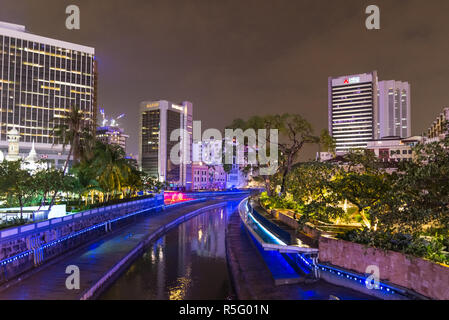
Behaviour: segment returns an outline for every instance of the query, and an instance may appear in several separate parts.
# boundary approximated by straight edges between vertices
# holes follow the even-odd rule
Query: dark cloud
[[[128,152],[137,152],[137,122],[139,102],[146,99],[189,100],[194,103],[194,117],[203,121],[203,127],[222,127],[237,117],[283,112],[300,113],[310,120],[317,132],[327,126],[327,77],[378,70],[380,79],[392,79],[410,81],[412,88],[412,133],[420,134],[449,101],[448,79],[449,71],[447,60],[449,49],[447,38],[449,23],[446,17],[449,7],[448,0],[375,1],[381,8],[381,31],[369,31],[365,29],[365,8],[373,1],[347,0],[212,0],[176,0],[144,1],[86,0],[82,1],[40,0],[1,0],[0,20],[26,25],[29,30],[34,33],[95,47],[100,65],[99,95],[100,103],[111,116],[125,112],[127,116],[122,122],[131,137]],[[65,30],[65,6],[76,3],[81,8],[81,31]],[[305,156],[311,156],[316,149],[310,148]]]

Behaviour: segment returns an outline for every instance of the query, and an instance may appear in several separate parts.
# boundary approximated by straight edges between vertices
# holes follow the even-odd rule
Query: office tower
[[[111,119],[106,118],[105,112],[102,107],[100,110],[102,117],[101,127],[100,125],[96,130],[96,135],[97,139],[107,144],[112,144],[119,145],[126,152],[126,142],[129,137],[129,135],[124,134],[124,129],[119,126],[118,120],[123,118],[126,114],[122,114],[115,118],[109,118]]]
[[[140,106],[139,155],[139,168],[163,182],[167,182],[168,186],[174,188],[184,188],[188,190],[192,190],[192,173],[191,169],[192,155],[192,133],[193,129],[192,125],[192,121],[193,108],[192,103],[186,101],[180,104],[176,104],[163,100],[158,101],[152,101],[142,102]],[[183,129],[184,134],[178,135],[174,131],[178,129]],[[181,160],[177,164],[176,156]]]
[[[411,137],[411,106],[410,86],[408,82],[390,80],[388,81],[379,81],[378,86],[378,97],[379,109],[377,121],[377,134],[380,138],[396,136],[402,138]]]
[[[6,149],[8,145],[7,133],[15,127],[20,135],[20,149],[24,151],[24,155],[28,154],[34,141],[36,151],[43,158],[57,166],[62,166],[66,157],[58,141],[53,134],[54,127],[64,122],[66,115],[72,106],[78,106],[83,113],[84,117],[83,126],[91,128],[95,133],[96,105],[96,69],[94,48],[48,38],[28,33],[23,26],[0,22],[0,149]]]
[[[97,139],[107,144],[112,144],[119,145],[125,152],[126,150],[126,142],[129,137],[129,135],[124,134],[124,130],[118,126],[113,125],[110,125],[106,126],[98,127],[96,131],[96,135]]]
[[[377,71],[372,71],[374,72],[333,78],[329,76],[328,83],[328,87],[329,103],[328,107],[329,117],[329,129],[330,135],[334,137],[336,141],[336,150],[337,154],[345,153],[351,149],[366,148],[367,142],[378,137],[377,132],[374,128],[374,120],[378,118],[378,109],[377,96],[378,84]]]

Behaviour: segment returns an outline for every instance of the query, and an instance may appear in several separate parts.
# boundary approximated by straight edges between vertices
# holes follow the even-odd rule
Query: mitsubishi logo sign
[[[359,83],[360,81],[360,77],[352,77],[348,79],[346,79],[344,80],[344,84],[350,84]]]

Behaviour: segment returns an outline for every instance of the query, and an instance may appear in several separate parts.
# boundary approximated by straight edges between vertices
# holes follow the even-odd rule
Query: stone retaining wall
[[[410,289],[429,298],[445,300],[449,300],[449,267],[438,264],[422,259],[405,255],[399,252],[389,251],[368,247],[355,243],[333,238],[321,237],[319,240],[319,257],[320,263],[327,263],[363,274],[366,272],[366,268],[371,265],[375,265],[379,267],[381,281],[387,281],[393,284]]]

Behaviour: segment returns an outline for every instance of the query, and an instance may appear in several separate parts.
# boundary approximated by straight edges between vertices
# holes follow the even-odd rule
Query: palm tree
[[[131,167],[125,157],[125,153],[121,147],[117,145],[105,144],[99,141],[97,141],[95,146],[94,157],[91,162],[91,167],[96,173],[96,178],[101,188],[106,191],[107,201],[110,195],[115,195],[123,189],[126,185],[126,181],[131,172]]]
[[[62,144],[63,150],[69,145],[69,152],[63,170],[63,177],[67,172],[67,170],[70,159],[73,154],[73,163],[77,164],[81,158],[90,155],[93,137],[90,128],[83,126],[84,122],[83,113],[78,106],[72,106],[70,112],[68,112],[63,122],[55,127],[53,131],[55,137],[58,143]],[[58,193],[59,192],[55,191],[51,200],[48,210],[50,210]]]
[[[100,192],[101,194],[104,190],[100,186],[96,178],[96,174],[95,170],[91,166],[90,160],[89,162],[84,160],[79,163],[73,167],[72,166],[71,172],[76,178],[76,191],[78,195],[78,199],[80,200],[82,195],[86,195],[86,206],[87,204],[87,195],[91,194],[90,195],[92,200],[91,199],[92,204],[95,192]]]
[[[130,170],[128,174],[125,182],[128,196],[131,197],[137,193],[137,191],[142,190],[143,188],[143,174],[142,172],[138,170],[129,163],[128,164]]]
[[[54,134],[58,142],[62,145],[64,150],[69,145],[69,151],[64,168],[65,173],[70,159],[73,155],[73,163],[78,163],[80,159],[86,156],[91,156],[93,136],[89,127],[83,126],[84,120],[82,111],[77,106],[73,106],[67,114],[64,122],[54,128]]]

